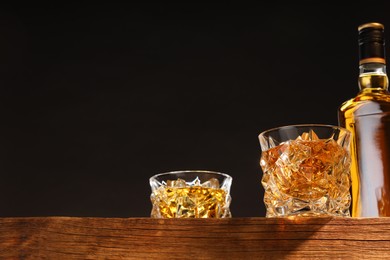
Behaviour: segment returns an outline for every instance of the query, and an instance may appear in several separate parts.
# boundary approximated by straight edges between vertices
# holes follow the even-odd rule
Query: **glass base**
[[[350,196],[348,195],[343,199],[331,199],[327,197],[323,197],[319,199],[313,200],[304,200],[293,198],[281,201],[273,200],[273,203],[266,203],[267,212],[265,217],[287,217],[291,216],[304,217],[350,217],[350,213],[349,209],[350,205]]]

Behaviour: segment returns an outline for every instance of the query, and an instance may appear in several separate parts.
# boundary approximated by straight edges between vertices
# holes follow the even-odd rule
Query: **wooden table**
[[[28,218],[0,218],[0,259],[303,259],[390,259],[390,218],[256,218],[206,219],[162,219],[140,218],[91,218],[69,217],[32,217]]]

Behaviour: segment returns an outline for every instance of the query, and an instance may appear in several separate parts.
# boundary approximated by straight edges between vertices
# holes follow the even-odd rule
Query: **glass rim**
[[[150,177],[149,180],[155,180],[159,177],[167,175],[183,174],[190,173],[201,173],[212,174],[225,177],[227,179],[233,180],[232,179],[234,178],[228,174],[216,171],[208,170],[177,170],[173,171],[169,171],[156,174]]]
[[[297,127],[320,127],[336,129],[346,131],[347,133],[351,133],[349,130],[343,127],[335,125],[328,124],[312,123],[309,123],[305,124],[299,124],[283,125],[276,127],[274,127],[263,131],[257,136],[260,137],[264,136],[268,133],[279,130]]]

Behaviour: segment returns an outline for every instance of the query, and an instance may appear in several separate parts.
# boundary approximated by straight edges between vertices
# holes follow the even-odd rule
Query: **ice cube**
[[[176,180],[167,180],[167,182],[166,186],[169,187],[177,187],[175,188],[185,187],[186,185],[186,184],[185,180],[179,178]]]
[[[207,188],[213,188],[218,189],[219,187],[219,183],[218,179],[214,178],[211,178],[211,179],[201,184],[203,185],[200,186]]]
[[[278,167],[292,170],[293,171],[298,171],[299,167],[299,166],[304,160],[310,156],[311,151],[310,147],[306,146],[304,142],[300,141],[292,141],[288,143],[288,144],[284,149],[278,159],[275,163]]]
[[[197,205],[193,198],[189,196],[180,196],[182,197],[178,197],[176,203],[177,206],[176,211],[176,217],[179,218],[192,218],[196,217],[196,209]]]
[[[301,134],[301,136],[296,139],[307,140],[319,140],[319,138],[315,132],[311,129],[309,132],[305,132]]]

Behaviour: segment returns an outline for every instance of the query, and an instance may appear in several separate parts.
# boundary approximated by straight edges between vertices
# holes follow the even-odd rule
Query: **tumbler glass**
[[[229,207],[231,201],[230,190],[232,182],[232,177],[227,174],[213,171],[199,170],[184,170],[182,171],[175,171],[157,174],[150,178],[150,184],[152,192],[150,197],[152,205],[151,217],[156,218],[227,218],[231,217],[231,213]]]
[[[262,150],[260,164],[263,172],[262,183],[265,190],[264,201],[266,208],[266,217],[305,216],[338,216],[349,217],[351,200],[350,189],[351,188],[349,147],[351,134],[348,130],[338,126],[315,124],[307,124],[303,125],[289,125],[275,128],[260,133],[259,139]]]

